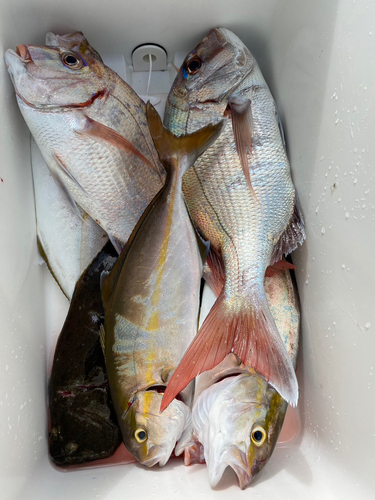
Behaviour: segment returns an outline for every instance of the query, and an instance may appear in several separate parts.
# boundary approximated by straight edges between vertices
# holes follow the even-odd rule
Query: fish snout
[[[21,59],[23,63],[32,62],[32,59],[28,49],[26,45],[17,45],[16,49],[16,53]]]
[[[219,483],[226,468],[231,467],[237,476],[240,488],[243,489],[250,484],[253,478],[252,472],[248,464],[246,453],[242,452],[237,446],[233,445],[221,452],[217,453],[209,460],[206,459],[209,475],[209,480],[211,487],[215,487]]]
[[[148,467],[152,467],[157,464],[161,467],[166,463],[169,457],[165,454],[164,450],[159,446],[155,445],[151,447],[149,452],[146,457],[143,461],[141,461],[142,465],[144,465]]]
[[[232,446],[228,451],[228,455],[226,459],[227,464],[231,467],[237,476],[240,488],[243,489],[251,483],[253,476],[252,472],[249,467],[246,453],[242,451],[236,446]]]

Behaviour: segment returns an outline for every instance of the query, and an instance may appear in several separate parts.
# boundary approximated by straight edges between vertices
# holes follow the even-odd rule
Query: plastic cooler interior
[[[55,343],[69,305],[38,256],[30,159],[30,135],[16,103],[13,88],[1,56],[0,187],[0,215],[2,236],[0,246],[0,340],[0,497],[6,499],[177,499],[263,498],[267,499],[374,499],[375,475],[375,326],[373,250],[375,246],[374,90],[375,6],[372,2],[340,0],[251,0],[174,2],[169,0],[47,1],[0,0],[0,53],[19,44],[43,44],[46,30],[61,34],[81,30],[106,61],[142,95],[146,94],[148,74],[132,71],[132,50],[142,43],[156,43],[167,49],[169,70],[152,75],[149,94],[160,111],[175,74],[171,62],[180,63],[183,56],[194,47],[212,27],[223,26],[233,30],[253,52],[275,97],[284,125],[293,176],[306,220],[307,242],[293,255],[302,307],[302,339],[297,371],[300,384],[301,433],[293,442],[278,446],[266,467],[246,490],[240,491],[233,471],[227,470],[217,489],[210,489],[205,465],[186,467],[178,460],[172,460],[163,468],[146,469],[135,464],[61,472],[49,462],[48,453],[47,382]]]

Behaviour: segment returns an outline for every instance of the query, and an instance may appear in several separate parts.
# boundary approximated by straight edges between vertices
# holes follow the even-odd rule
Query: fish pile
[[[297,290],[291,272],[292,264],[283,259],[305,240],[303,217],[291,176],[276,105],[253,56],[241,41],[226,28],[213,29],[185,59],[168,96],[163,123],[151,103],[145,104],[117,74],[108,68],[80,31],[63,36],[47,33],[45,46],[19,45],[16,51],[7,50],[5,60],[14,86],[18,105],[32,134],[32,157],[39,248],[58,284],[70,301],[70,308],[56,348],[49,387],[50,433],[50,454],[57,465],[77,464],[111,456],[122,441],[135,458],[144,466],[165,465],[172,454],[184,456],[185,465],[206,462],[211,486],[217,485],[228,465],[235,471],[241,488],[245,488],[266,464],[278,440],[288,405],[297,406],[299,385],[295,374],[300,318]],[[198,331],[202,277],[217,298]]]

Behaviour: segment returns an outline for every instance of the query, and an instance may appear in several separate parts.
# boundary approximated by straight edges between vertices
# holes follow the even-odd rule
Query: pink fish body
[[[164,408],[186,383],[198,374],[217,365],[231,352],[237,355],[243,362],[263,375],[285,400],[295,407],[298,399],[298,385],[294,370],[270,311],[264,288],[265,269],[296,248],[305,238],[304,226],[296,192],[291,178],[289,164],[280,130],[274,101],[255,59],[241,41],[227,29],[213,29],[186,58],[168,97],[164,121],[166,127],[176,134],[189,133],[210,122],[216,122],[225,115],[231,116],[220,138],[197,161],[184,177],[183,190],[192,217],[202,236],[211,242],[211,265],[215,275],[225,274],[225,282],[223,290],[176,371],[167,389],[163,402]]]

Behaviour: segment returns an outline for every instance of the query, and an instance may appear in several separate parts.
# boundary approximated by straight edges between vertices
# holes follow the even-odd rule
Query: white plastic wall
[[[277,448],[268,465],[250,487],[241,492],[232,473],[228,471],[216,491],[209,488],[205,466],[184,467],[175,460],[162,469],[148,470],[132,465],[63,473],[50,466],[47,450],[46,374],[54,342],[67,307],[37,255],[28,130],[17,108],[13,89],[2,58],[0,58],[0,225],[1,229],[0,258],[0,499],[44,500],[49,499],[182,499],[261,498],[265,500],[375,499],[375,294],[374,290],[375,204],[375,95],[375,4],[369,0],[215,0],[176,2],[170,0],[44,1],[0,0],[0,53],[21,43],[43,44],[46,30],[63,34],[79,29],[102,54],[124,54],[129,66],[132,49],[141,43],[154,42],[166,48],[170,62],[175,52],[187,52],[214,26],[224,26],[234,31],[254,53],[275,96],[283,119],[295,183],[299,192],[307,226],[307,243],[294,255],[304,318],[298,372],[301,388],[302,431],[300,437],[289,446]]]

